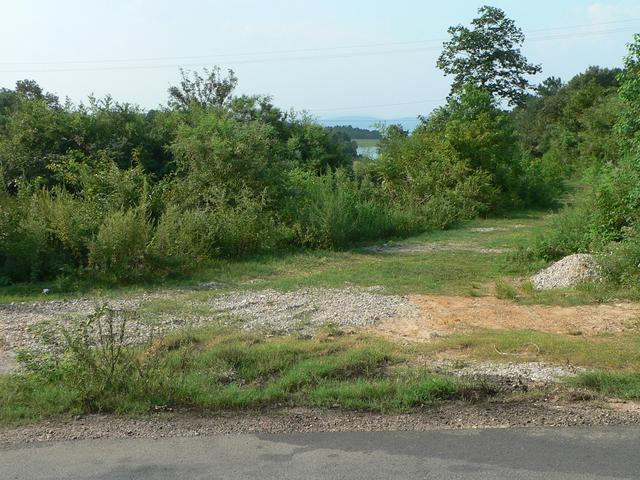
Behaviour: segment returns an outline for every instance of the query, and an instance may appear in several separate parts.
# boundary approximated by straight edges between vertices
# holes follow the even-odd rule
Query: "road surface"
[[[417,432],[326,433],[272,435],[232,435],[226,436],[152,439],[99,440],[6,446],[0,448],[0,476],[3,480],[18,479],[270,479],[483,479],[527,480],[532,479],[640,479],[640,427],[590,428],[508,429]]]

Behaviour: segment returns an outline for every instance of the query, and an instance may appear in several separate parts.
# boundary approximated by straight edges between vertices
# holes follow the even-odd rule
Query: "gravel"
[[[152,299],[163,298],[162,292],[123,299],[91,299],[61,300],[27,303],[29,302],[5,304],[0,305],[0,351],[14,351],[19,348],[42,348],[37,339],[36,331],[41,327],[47,324],[54,326],[71,326],[79,319],[84,318],[95,312],[98,307],[105,306],[118,311],[135,311]],[[152,325],[143,321],[139,318],[130,320],[127,325],[127,336],[134,342],[147,340],[152,333],[158,333],[185,326],[185,317],[159,318]],[[0,370],[3,370],[3,356],[0,356]]]
[[[436,363],[436,370],[459,377],[485,380],[498,387],[508,390],[527,390],[531,387],[539,387],[557,384],[565,379],[586,371],[586,369],[577,367],[555,365],[538,362],[507,363],[485,362],[456,362],[448,360]]]
[[[560,288],[568,288],[584,282],[591,282],[601,280],[601,270],[594,257],[589,254],[575,254],[566,257],[553,264],[532,277],[533,287],[538,290],[546,290]]]
[[[255,291],[236,292],[212,298],[208,303],[220,314],[226,314],[238,318],[242,327],[246,329],[265,328],[278,332],[288,332],[295,331],[310,332],[322,325],[330,324],[340,327],[362,327],[372,325],[383,319],[401,316],[407,317],[418,315],[418,309],[404,296],[382,294],[382,287],[373,287],[365,290],[353,289],[318,289],[310,288],[287,292],[280,292],[270,289]]]
[[[387,414],[347,411],[339,409],[285,408],[250,412],[219,412],[211,414],[163,411],[143,417],[134,418],[111,415],[94,415],[48,421],[20,427],[0,428],[0,448],[18,444],[103,438],[108,439],[137,438],[186,437],[205,435],[256,433],[328,432],[357,431],[425,431],[439,429],[584,426],[591,425],[636,425],[640,423],[640,411],[635,403],[567,402],[550,396],[537,401],[484,402],[477,404],[455,402],[424,408],[412,413],[398,414]]]
[[[146,342],[152,335],[156,337],[175,329],[201,325],[216,321],[231,323],[245,329],[266,329],[278,333],[297,332],[311,334],[320,326],[331,324],[341,328],[370,326],[383,319],[398,316],[409,317],[418,313],[418,309],[405,297],[385,294],[380,286],[363,290],[353,289],[305,289],[289,292],[279,292],[274,290],[240,291],[211,295],[203,301],[187,301],[178,299],[170,292],[160,292],[124,299],[51,301],[0,305],[0,372],[15,369],[16,363],[13,354],[17,348],[44,348],[39,343],[36,331],[49,324],[54,331],[60,325],[68,327],[81,318],[93,313],[98,306],[103,305],[118,311],[138,311],[152,300],[171,300],[177,302],[175,312],[159,312],[135,316],[127,321],[127,337],[132,344]],[[203,286],[203,289],[216,289],[219,285],[212,282]],[[191,306],[202,313],[193,314]]]

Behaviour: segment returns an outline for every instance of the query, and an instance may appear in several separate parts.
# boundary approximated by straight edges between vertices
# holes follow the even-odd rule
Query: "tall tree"
[[[522,104],[530,87],[526,76],[541,72],[541,66],[529,63],[520,51],[525,38],[521,29],[516,26],[514,21],[508,18],[502,9],[484,5],[478,11],[479,17],[471,21],[471,28],[461,25],[454,26],[447,29],[452,38],[444,44],[444,49],[437,62],[437,66],[447,75],[453,75],[452,94],[460,93],[467,83],[490,92],[494,97],[507,100],[510,105]]]
[[[181,110],[187,109],[194,104],[204,108],[213,107],[228,107],[232,99],[232,93],[237,85],[238,79],[232,69],[228,70],[226,77],[223,76],[220,68],[216,66],[212,70],[204,69],[204,77],[197,72],[187,72],[180,70],[182,78],[179,86],[171,86],[168,91],[169,95],[169,106],[176,109]]]

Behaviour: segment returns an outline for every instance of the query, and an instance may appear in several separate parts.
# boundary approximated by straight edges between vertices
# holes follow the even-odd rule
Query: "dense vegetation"
[[[275,405],[334,407],[338,404],[345,408],[385,411],[405,410],[445,400],[483,398],[495,392],[485,384],[435,374],[409,365],[389,342],[365,336],[348,336],[337,330],[327,329],[321,341],[291,337],[268,338],[261,334],[235,331],[216,326],[169,335],[159,342],[132,348],[123,345],[118,334],[125,321],[121,313],[101,308],[80,329],[50,334],[52,344],[64,348],[65,354],[43,355],[23,351],[20,358],[26,369],[26,374],[0,377],[0,422],[9,423],[70,413],[105,412],[127,413],[151,411],[154,407],[216,409],[256,408]],[[86,337],[98,336],[95,346],[87,346]]]
[[[356,127],[349,125],[339,125],[337,126],[327,127],[328,130],[335,133],[340,133],[346,135],[350,139],[368,139],[377,140],[382,137],[380,131]]]
[[[575,179],[579,187],[567,206],[554,220],[551,235],[538,238],[522,253],[525,257],[553,260],[575,252],[592,252],[598,254],[605,273],[615,283],[627,286],[636,286],[640,273],[640,125],[638,121],[640,110],[640,35],[635,35],[622,69],[610,70],[593,67],[564,85],[556,79],[550,79],[539,88],[540,96],[531,100],[527,108],[515,112],[522,130],[528,129],[528,133],[521,136],[524,148],[532,154],[564,168],[559,173]]]
[[[26,80],[0,92],[0,284],[83,277],[108,282],[132,282],[189,272],[204,262],[293,248],[340,248],[363,241],[449,227],[460,220],[524,207],[553,205],[564,190],[565,180],[589,174],[595,185],[577,203],[578,212],[569,209],[558,226],[557,235],[530,248],[527,255],[547,258],[616,241],[615,248],[640,252],[636,228],[638,116],[638,42],[632,47],[623,71],[591,68],[566,84],[552,77],[532,91],[523,75],[539,71],[518,52],[523,34],[499,9],[485,7],[471,29],[456,26],[438,65],[456,78],[447,103],[424,118],[411,135],[394,125],[382,132],[377,161],[357,162],[357,147],[345,130],[324,128],[305,116],[282,112],[265,96],[234,96],[237,79],[232,71],[184,72],[181,84],[170,88],[167,106],[150,112],[108,97],[76,106],[42,90],[35,82]],[[507,56],[511,71],[488,72],[485,60],[493,55]],[[505,111],[503,103],[517,105]]]

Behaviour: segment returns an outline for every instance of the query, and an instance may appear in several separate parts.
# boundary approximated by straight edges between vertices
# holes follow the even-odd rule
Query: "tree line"
[[[28,79],[0,92],[0,284],[55,279],[60,285],[84,278],[108,282],[129,282],[188,273],[213,260],[300,248],[342,248],[364,241],[450,227],[463,219],[532,206],[552,206],[564,191],[567,180],[595,168],[614,176],[632,150],[637,129],[637,47],[632,46],[624,70],[610,70],[593,67],[566,83],[551,77],[533,89],[526,76],[540,71],[519,53],[525,35],[499,8],[483,7],[470,27],[454,26],[437,65],[455,78],[446,105],[421,118],[419,127],[410,134],[398,126],[388,126],[380,134],[379,157],[375,162],[360,159],[347,131],[322,127],[306,115],[280,111],[267,96],[234,95],[237,79],[233,71],[182,72],[182,81],[169,89],[166,106],[149,112],[107,97],[76,105],[60,99]]]

